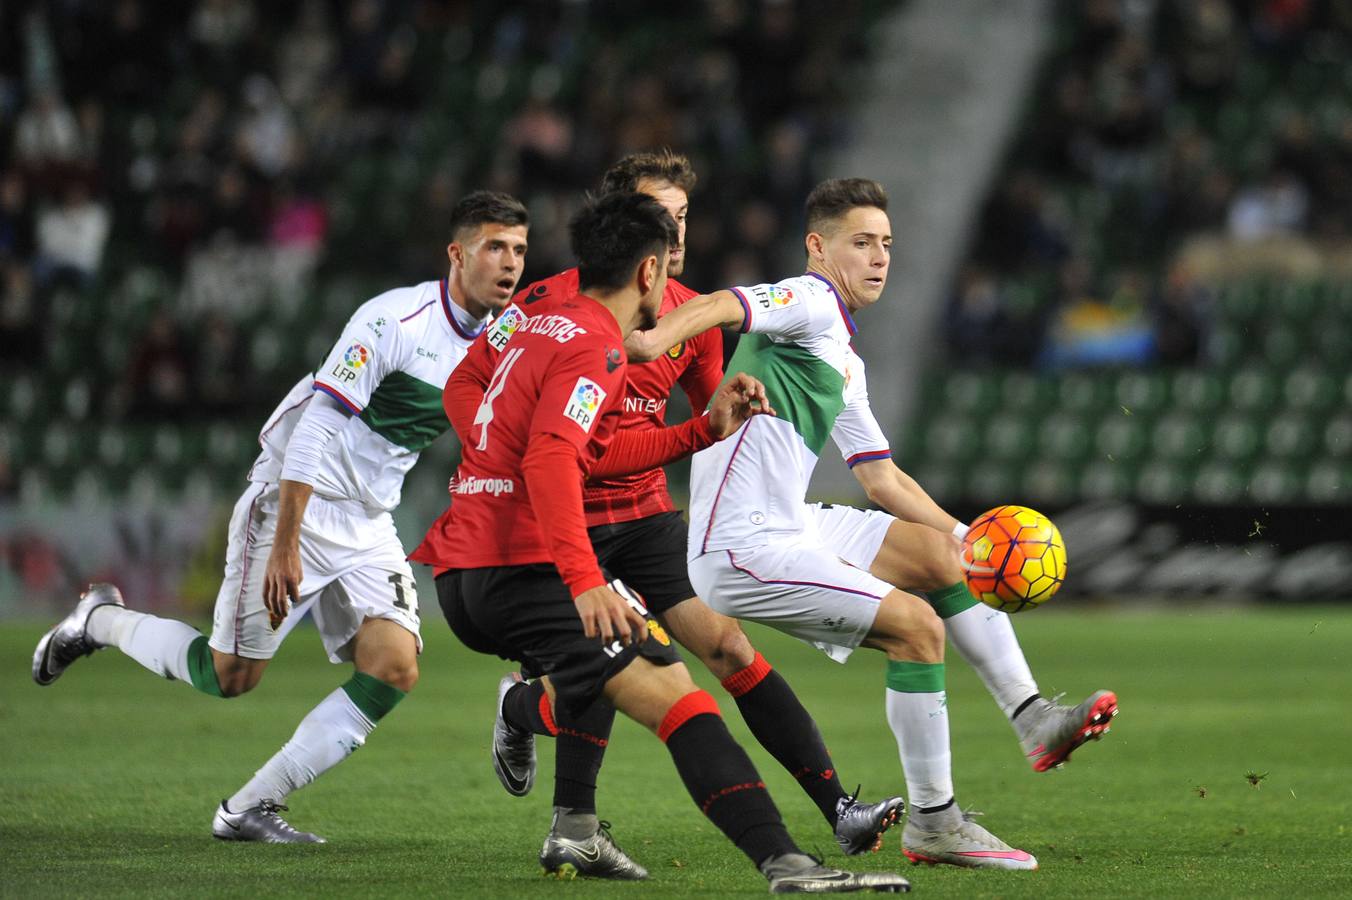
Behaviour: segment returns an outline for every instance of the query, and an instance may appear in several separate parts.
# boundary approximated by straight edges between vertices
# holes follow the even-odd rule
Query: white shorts
[[[329,657],[335,663],[352,660],[350,642],[367,617],[392,620],[413,633],[422,652],[416,587],[389,512],[369,515],[356,504],[311,496],[302,522],[300,544],[303,579],[299,589],[300,601],[277,631],[272,628],[262,594],[263,578],[274,539],[279,491],[277,484],[254,484],[239,498],[230,520],[225,576],[216,601],[210,646],[221,652],[253,659],[272,659],[294,618],[299,619],[309,607]]]
[[[689,562],[689,575],[698,595],[714,610],[728,616],[769,625],[817,647],[842,664],[870,632],[882,597],[895,588],[868,572],[894,518],[884,513],[816,504],[809,506],[809,530],[759,547],[710,551]]]

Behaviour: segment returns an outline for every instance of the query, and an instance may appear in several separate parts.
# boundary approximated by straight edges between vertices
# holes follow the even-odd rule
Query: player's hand
[[[266,566],[263,587],[263,600],[269,614],[271,626],[275,631],[288,614],[290,606],[299,602],[299,585],[302,579],[302,570],[298,546],[284,546],[279,543],[274,545]]]
[[[770,406],[764,385],[757,379],[744,373],[737,373],[722,384],[712,399],[709,411],[710,425],[719,441],[733,434],[752,416],[760,414],[775,415],[775,410]]]
[[[586,591],[574,598],[577,609],[584,626],[584,633],[590,638],[600,637],[604,646],[617,639],[625,646],[643,641],[648,635],[646,619],[641,615],[620,595],[608,586],[600,586]]]
[[[662,345],[658,330],[656,328],[647,330],[633,330],[625,340],[624,345],[629,363],[641,363],[651,361],[661,356],[670,347]]]

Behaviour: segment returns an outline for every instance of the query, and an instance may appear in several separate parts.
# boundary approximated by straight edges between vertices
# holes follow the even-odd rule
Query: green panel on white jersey
[[[386,376],[371,394],[370,401],[360,415],[360,419],[373,431],[393,443],[414,452],[419,452],[440,437],[450,426],[442,402],[442,389],[429,384],[402,371],[395,371]]]
[[[743,372],[760,380],[765,386],[770,403],[780,418],[791,423],[810,451],[819,456],[844,405],[845,378],[840,372],[808,350],[796,344],[777,342],[764,335],[749,333],[742,335],[727,368],[727,377]]]

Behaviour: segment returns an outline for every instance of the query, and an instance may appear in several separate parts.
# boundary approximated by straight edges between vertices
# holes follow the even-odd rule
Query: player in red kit
[[[666,278],[669,248],[677,243],[675,222],[655,200],[640,194],[610,194],[586,207],[569,227],[579,265],[579,294],[522,323],[505,345],[469,430],[451,508],[412,558],[452,569],[438,577],[455,581],[467,620],[501,652],[550,676],[558,710],[585,710],[602,698],[662,738],[695,803],[767,876],[772,891],[904,890],[908,884],[897,875],[847,873],[825,868],[797,849],[749,758],[732,740],[711,696],[697,688],[656,625],[607,585],[585,530],[582,483],[611,444],[622,413],[627,362],[621,341],[631,330],[655,322]],[[743,380],[735,416],[704,417],[689,428],[725,434],[749,415],[754,393]],[[627,448],[648,448],[662,438],[614,441],[611,455],[649,458]],[[511,728],[531,730],[531,717],[510,705],[503,711]],[[714,407],[728,408],[728,394],[721,390]],[[618,474],[626,469],[612,460],[611,471]]]
[[[751,645],[736,620],[710,611],[690,585],[684,553],[687,525],[669,497],[664,470],[656,466],[636,474],[589,479],[583,497],[590,540],[605,570],[634,592],[680,644],[694,652],[732,695],[754,736],[799,782],[833,828],[843,852],[854,855],[874,848],[905,808],[899,796],[868,805],[845,793],[817,726],[785,680]],[[602,704],[581,714],[559,709],[545,729],[557,736],[553,822],[539,858],[547,872],[574,871],[595,877],[642,878],[646,870],[625,856],[590,852],[601,837],[595,802],[596,783],[615,711]],[[642,365],[630,365],[618,434],[654,433],[665,426],[665,407],[674,386],[680,384],[696,413],[706,408],[722,377],[722,335],[712,328]],[[686,157],[664,151],[632,154],[617,162],[602,179],[602,192],[635,191],[654,197],[674,217],[682,245],[672,251],[668,274],[677,276],[683,267],[684,224],[695,176]],[[578,271],[573,268],[523,289],[458,368],[458,381],[473,380],[482,396],[511,332],[529,317],[544,314],[577,294]],[[495,729],[494,766],[506,790],[520,796],[530,791],[534,776],[533,734],[506,729],[500,717]],[[534,708],[545,684],[518,685],[511,674],[500,682],[499,709],[508,702]],[[472,645],[476,643],[454,593],[439,589],[439,598],[452,628]],[[663,315],[697,295],[694,291],[669,278],[660,308]],[[448,413],[463,442],[468,435],[448,401]]]

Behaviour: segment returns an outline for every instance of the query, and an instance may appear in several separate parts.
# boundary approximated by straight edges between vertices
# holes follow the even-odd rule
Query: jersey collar
[[[847,307],[835,287],[827,278],[816,272],[807,272],[808,275],[816,278],[826,285],[836,299],[839,311],[850,336],[853,337],[857,332],[857,328]]]
[[[440,283],[440,295],[442,308],[446,318],[451,327],[458,336],[467,341],[472,340],[486,328],[487,320],[478,323],[476,328],[472,331],[469,330],[457,320],[457,313],[462,314],[469,323],[473,321],[467,313],[451,302],[449,295],[447,278],[441,278]]]

